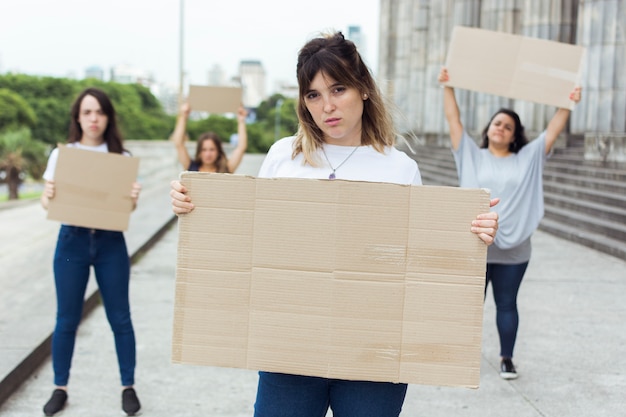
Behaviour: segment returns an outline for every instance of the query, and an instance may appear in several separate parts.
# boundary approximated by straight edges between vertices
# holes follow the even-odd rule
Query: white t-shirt
[[[324,144],[324,150],[331,164],[335,169],[336,179],[347,180],[391,183],[409,185],[423,185],[417,163],[402,152],[393,147],[385,148],[384,153],[380,153],[371,146],[361,146],[356,149],[350,146],[343,146]],[[301,153],[292,159],[295,137],[286,137],[276,142],[270,149],[260,169],[258,176],[264,178],[295,178],[328,179],[332,171],[322,151],[317,151],[318,166],[314,167],[308,164],[303,164],[304,157]]]
[[[48,160],[47,167],[43,175],[43,179],[50,181],[54,180],[54,174],[58,158],[58,148],[54,148],[51,153]],[[83,145],[78,142],[73,142],[65,145],[65,146],[80,149],[98,152],[108,153],[108,145],[104,142],[97,146],[89,146]],[[126,151],[122,154],[129,156],[129,155]]]

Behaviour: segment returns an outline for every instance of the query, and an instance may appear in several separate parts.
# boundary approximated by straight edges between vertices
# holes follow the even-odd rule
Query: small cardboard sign
[[[456,26],[453,30],[447,56],[446,64],[451,80],[443,84],[455,87],[565,108],[572,109],[574,104],[569,98],[569,94],[580,81],[585,48],[581,46],[470,27]]]
[[[206,86],[190,85],[189,90],[188,103],[193,111],[201,111],[211,113],[236,113],[242,102],[242,88],[238,87]]]
[[[412,383],[478,388],[480,373],[486,246],[469,228],[477,214],[489,211],[489,194],[486,190],[349,181],[283,178],[271,179],[235,175],[184,172],[180,177],[196,207],[191,213],[180,217],[172,346],[172,362],[240,368],[342,379]]]
[[[119,154],[98,152],[72,148],[60,145],[58,158],[54,174],[55,190],[55,196],[50,201],[46,217],[51,220],[57,220],[70,225],[106,230],[121,231],[127,230],[133,205],[130,195],[133,183],[137,178],[139,159]]]

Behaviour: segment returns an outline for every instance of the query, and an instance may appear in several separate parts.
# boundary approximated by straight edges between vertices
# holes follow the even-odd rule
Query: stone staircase
[[[557,149],[547,163],[544,172],[544,186],[545,216],[538,228],[554,235],[595,249],[626,261],[626,164],[584,161],[584,148],[575,142],[573,146]],[[450,149],[434,145],[418,145],[411,143],[410,147],[400,142],[397,147],[418,162],[424,185],[458,186],[458,178],[454,161]]]

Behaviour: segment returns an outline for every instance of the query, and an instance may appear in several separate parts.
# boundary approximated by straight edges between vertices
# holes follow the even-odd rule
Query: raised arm
[[[247,112],[242,104],[238,110],[237,116],[238,124],[238,141],[236,147],[228,159],[228,164],[229,172],[234,173],[240,164],[243,157],[246,151],[248,141],[247,137],[247,133],[246,122]]]
[[[452,87],[444,86],[444,113],[449,126],[450,135],[452,148],[455,150],[459,147],[463,132],[463,128],[460,117],[460,113],[456,99],[454,90]],[[449,75],[447,70],[444,66],[440,72],[437,80],[441,83],[449,81]]]
[[[185,141],[187,136],[186,131],[187,120],[189,116],[191,109],[188,103],[183,103],[179,111],[175,128],[170,137],[174,144],[177,152],[179,162],[185,170],[190,166],[191,159],[185,145]]]
[[[549,123],[546,129],[546,136],[545,151],[547,155],[551,150],[558,137],[565,127],[571,113],[569,109],[559,108]],[[581,96],[581,87],[578,86],[570,93],[569,98],[576,103],[580,102]]]

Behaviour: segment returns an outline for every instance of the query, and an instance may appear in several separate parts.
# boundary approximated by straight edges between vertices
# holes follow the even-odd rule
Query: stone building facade
[[[422,139],[447,144],[447,129],[442,108],[442,93],[437,82],[437,75],[445,61],[453,27],[457,25],[475,27],[585,46],[586,50],[582,73],[583,98],[572,114],[568,129],[558,146],[565,146],[567,137],[585,138],[589,158],[599,158],[593,153],[603,147],[611,150],[601,157],[626,162],[626,4],[626,0],[380,0],[380,30],[378,76],[381,87],[397,106],[397,127],[406,132],[413,132]],[[457,89],[456,94],[465,126],[472,134],[482,130],[492,114],[500,107],[510,107],[518,112],[531,137],[543,130],[556,110],[554,107]],[[493,51],[493,59],[498,60],[498,51]]]

